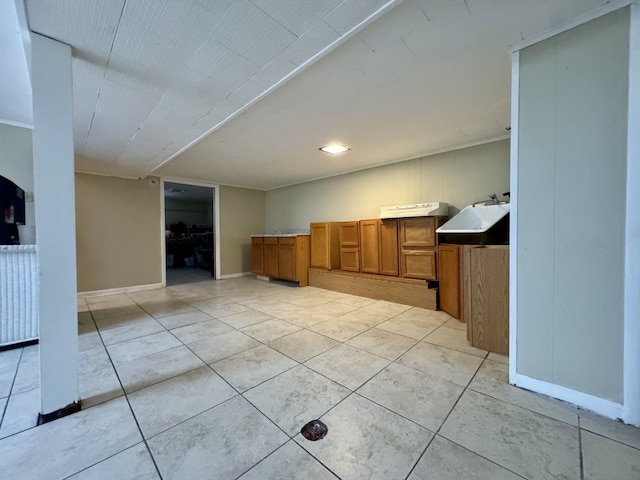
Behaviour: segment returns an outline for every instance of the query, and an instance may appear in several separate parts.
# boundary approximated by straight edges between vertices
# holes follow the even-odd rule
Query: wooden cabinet
[[[394,276],[398,276],[398,228],[397,220],[387,220],[373,219],[373,220],[360,220],[360,237],[361,267],[360,271],[364,273],[381,274]]]
[[[360,270],[360,253],[359,230],[359,221],[353,221],[351,222],[338,222],[339,239],[340,249],[340,266],[341,270],[359,272]]]
[[[259,275],[264,275],[264,260],[263,251],[264,237],[251,237],[251,263],[252,273]]]
[[[430,216],[426,217],[404,218],[399,220],[399,236],[401,277],[429,280],[437,280],[436,235],[435,231],[447,218]]]
[[[467,336],[472,346],[508,355],[509,343],[509,246],[469,246],[465,245],[462,250],[463,268],[463,314],[467,327]]]
[[[439,308],[457,319],[462,319],[462,286],[461,263],[461,245],[441,244],[439,247],[439,256],[438,260],[439,274]]]
[[[278,266],[279,262],[278,255],[279,251],[278,246],[278,237],[264,237],[263,249],[264,265],[264,269],[263,271],[264,275],[275,278],[278,278]]]
[[[318,222],[310,224],[310,267],[323,268],[327,270],[340,269],[340,248],[339,231],[337,223],[333,222]]]
[[[273,278],[299,282],[300,286],[308,286],[308,272],[310,256],[309,247],[309,235],[298,235],[294,236],[280,236],[252,237],[252,273],[263,275]]]

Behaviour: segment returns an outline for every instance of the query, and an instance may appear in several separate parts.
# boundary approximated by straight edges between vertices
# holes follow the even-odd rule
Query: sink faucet
[[[497,205],[501,202],[498,199],[497,194],[494,194],[496,193],[488,195],[490,199],[491,200],[483,200],[476,202],[475,202],[471,205],[474,207],[479,204],[492,205]]]

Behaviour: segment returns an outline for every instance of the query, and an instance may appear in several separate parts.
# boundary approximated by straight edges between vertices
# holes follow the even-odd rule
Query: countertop
[[[310,233],[308,232],[297,232],[293,233],[281,233],[259,234],[255,234],[251,235],[252,239],[254,237],[294,237],[304,235],[310,235]]]

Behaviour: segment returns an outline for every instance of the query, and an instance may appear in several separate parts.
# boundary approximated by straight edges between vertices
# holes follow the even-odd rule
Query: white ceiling
[[[510,58],[507,47],[608,3],[604,0],[216,0],[112,0],[92,3],[85,0],[25,0],[30,29],[73,46],[74,102],[74,128],[77,171],[137,178],[151,174],[260,189],[268,189],[506,137],[510,121]],[[333,140],[350,145],[352,151],[332,158],[316,149]]]

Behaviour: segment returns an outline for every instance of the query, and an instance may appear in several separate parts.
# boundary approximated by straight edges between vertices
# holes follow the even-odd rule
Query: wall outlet
[[[28,202],[33,202],[34,200],[34,195],[32,191],[26,191],[25,194],[25,201]]]

